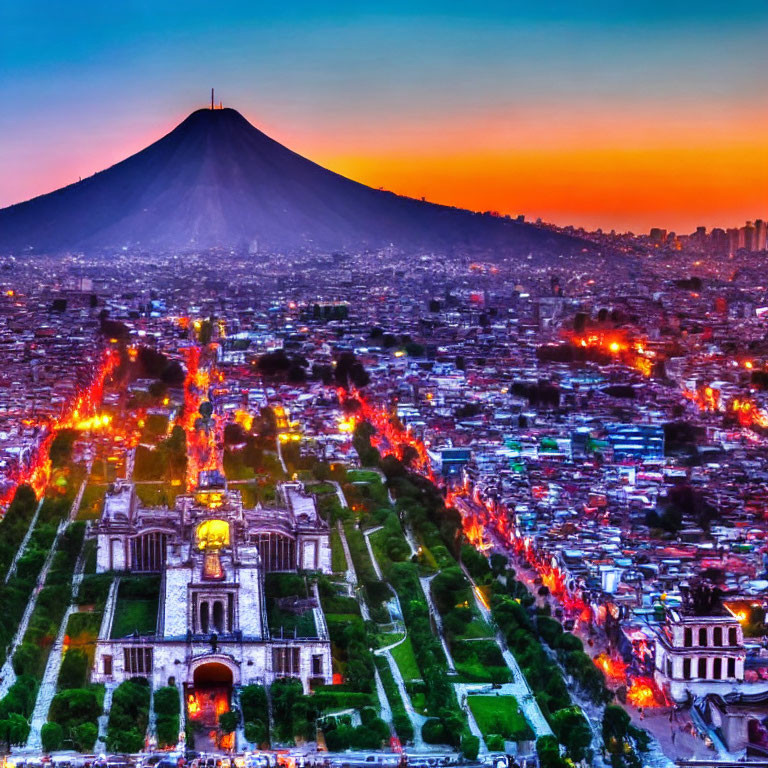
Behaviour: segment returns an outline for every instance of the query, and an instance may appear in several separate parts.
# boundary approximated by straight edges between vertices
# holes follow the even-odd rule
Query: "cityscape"
[[[589,217],[549,219],[545,208],[489,209],[362,183],[294,148],[208,87],[175,124],[91,174],[0,209],[0,687],[0,754],[6,768],[257,768],[486,766],[490,768],[768,766],[768,223],[764,191],[751,208],[725,205],[720,220],[705,212],[692,228],[678,208],[634,232],[605,200],[605,226],[592,228]]]

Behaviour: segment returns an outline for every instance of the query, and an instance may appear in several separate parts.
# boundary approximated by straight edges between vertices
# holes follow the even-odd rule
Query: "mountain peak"
[[[405,250],[441,252],[493,251],[495,255],[553,254],[579,251],[585,243],[524,224],[406,198],[358,184],[305,159],[262,133],[234,108],[196,109],[165,137],[111,168],[56,191],[0,211],[0,251],[104,251],[136,247],[146,250],[195,250],[213,247],[252,247],[255,243],[259,251],[374,249],[393,244]]]

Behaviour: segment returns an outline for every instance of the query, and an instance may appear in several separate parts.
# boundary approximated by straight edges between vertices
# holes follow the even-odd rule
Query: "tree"
[[[444,728],[440,719],[436,718],[430,718],[423,723],[422,728],[422,737],[425,742],[431,744],[436,744],[445,743],[446,738]]]
[[[249,722],[261,721],[267,724],[268,720],[268,708],[267,695],[264,686],[255,684],[251,684],[241,688],[239,697],[244,721]]]
[[[59,676],[59,689],[65,689],[82,688],[85,684],[90,664],[87,653],[82,648],[70,648],[65,654],[61,666]]]
[[[225,445],[238,445],[246,442],[247,437],[245,431],[241,425],[233,422],[225,425],[223,434]]]
[[[166,686],[155,691],[153,699],[153,708],[156,714],[156,728],[158,743],[161,747],[172,746],[178,742],[178,738],[180,726],[180,702],[178,690],[175,686]]]
[[[591,751],[590,747],[592,739],[592,734],[590,726],[581,710],[577,707],[568,707],[560,710],[552,714],[551,719],[552,727],[560,743],[564,745],[570,758],[574,761],[579,761],[585,759],[590,759]]]
[[[44,752],[52,752],[60,749],[63,741],[63,729],[58,723],[48,722],[41,727],[41,739]]]
[[[210,343],[213,335],[213,323],[211,317],[202,321],[199,332],[199,344],[206,345]]]
[[[246,740],[250,743],[259,746],[267,742],[267,729],[264,723],[260,720],[256,720],[254,721],[246,722],[244,728]]]
[[[353,352],[346,351],[341,353],[336,362],[334,373],[335,380],[338,386],[348,389],[353,386],[356,388],[361,389],[368,385],[370,381],[370,377],[362,364],[357,359]]]
[[[15,745],[25,744],[28,738],[30,729],[30,725],[27,719],[22,715],[18,713],[11,713],[7,719],[0,721],[0,739],[10,746]]]
[[[478,737],[470,734],[466,734],[461,737],[461,752],[464,757],[469,760],[474,760],[478,757],[480,743]]]
[[[98,736],[98,727],[96,723],[92,722],[84,722],[74,727],[71,732],[73,743],[78,752],[88,752],[92,751]]]
[[[564,760],[560,754],[560,748],[555,736],[549,735],[538,737],[536,744],[536,749],[540,768],[568,768],[569,764]]]
[[[490,565],[493,576],[497,577],[504,573],[508,563],[508,558],[502,554],[493,552],[491,555],[490,560]]]
[[[605,707],[602,726],[602,734],[604,743],[609,752],[615,753],[621,751],[623,742],[626,738],[631,720],[629,715],[623,707],[614,704],[610,704]]]
[[[229,710],[231,711],[223,712],[219,717],[219,725],[223,733],[228,734],[233,732],[237,728],[239,721],[239,712],[236,710]]]
[[[52,468],[62,468],[70,462],[72,455],[74,442],[78,434],[75,430],[65,429],[58,432],[52,442],[49,451],[49,456]]]

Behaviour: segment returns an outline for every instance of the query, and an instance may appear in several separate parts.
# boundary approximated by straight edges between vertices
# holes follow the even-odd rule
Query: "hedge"
[[[153,707],[156,717],[156,731],[158,746],[162,748],[173,746],[178,743],[180,726],[180,701],[178,689],[174,686],[166,686],[155,691],[153,697]]]
[[[412,741],[414,736],[414,728],[405,708],[400,692],[393,675],[387,659],[382,656],[375,656],[375,661],[390,708],[392,712],[394,728],[401,743],[405,744]]]
[[[61,691],[54,696],[48,714],[49,723],[55,723],[61,727],[64,745],[68,742],[76,749],[80,751],[91,751],[98,735],[98,719],[102,711],[102,689],[95,687],[86,689],[80,688]]]
[[[122,683],[113,691],[112,701],[107,728],[106,741],[107,750],[111,752],[126,753],[134,753],[139,751],[143,748],[148,721],[150,702],[150,693],[149,684],[146,678],[136,677]]]

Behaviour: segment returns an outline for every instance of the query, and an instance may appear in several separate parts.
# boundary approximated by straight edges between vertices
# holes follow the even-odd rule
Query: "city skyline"
[[[66,13],[45,4],[9,4],[2,9],[3,77],[0,97],[16,106],[0,117],[3,136],[0,159],[6,171],[0,184],[0,205],[9,205],[52,190],[110,166],[163,134],[193,109],[206,104],[209,88],[270,136],[323,166],[372,186],[476,210],[493,210],[557,224],[645,232],[652,227],[691,233],[698,226],[729,228],[763,216],[768,169],[764,106],[757,97],[766,81],[764,38],[768,15],[758,3],[737,3],[725,11],[712,4],[673,3],[664,9],[616,9],[593,1],[577,13],[556,2],[539,13],[520,4],[469,11],[455,3],[440,10],[423,2],[415,11],[394,5],[386,15],[349,4],[319,11],[300,4],[289,11],[235,5],[215,17],[195,3],[183,12],[172,3],[155,13],[139,2],[127,14],[86,4]],[[49,14],[45,25],[36,20],[43,9]]]

